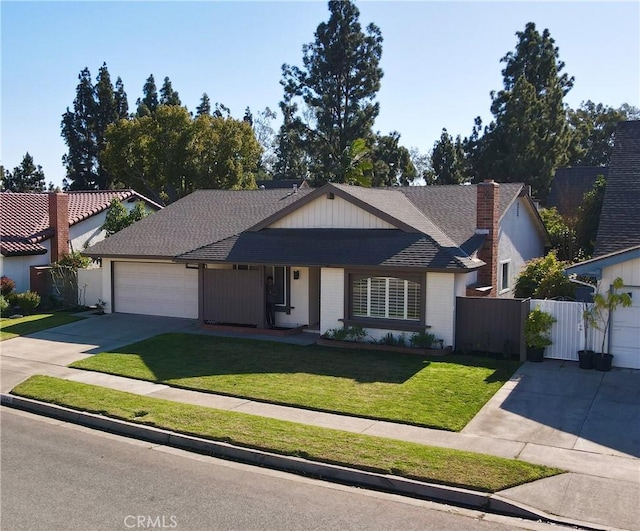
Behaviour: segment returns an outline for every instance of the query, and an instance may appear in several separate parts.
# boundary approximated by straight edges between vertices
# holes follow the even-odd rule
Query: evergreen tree
[[[481,173],[498,181],[523,182],[531,185],[535,195],[542,199],[546,198],[555,169],[568,163],[573,136],[568,123],[563,98],[573,86],[573,78],[562,72],[565,65],[559,58],[558,49],[546,28],[541,35],[533,23],[528,23],[523,32],[517,32],[518,41],[515,51],[507,53],[501,61],[506,65],[503,71],[503,90],[491,93],[492,101],[491,110],[495,119],[485,131],[481,141],[483,145],[477,148],[476,154],[481,154],[482,161],[472,156],[471,161],[480,164],[474,169],[476,176]]]
[[[589,257],[593,254],[604,198],[606,186],[606,180],[601,174],[597,178],[591,191],[584,194],[583,200],[578,212],[578,218],[576,226],[576,242],[584,257]]]
[[[115,92],[114,96],[115,100],[116,112],[118,119],[124,119],[128,118],[128,113],[129,109],[127,95],[124,90],[124,86],[121,78],[119,76],[116,81],[115,88]]]
[[[44,173],[40,165],[36,166],[31,155],[27,152],[24,156],[19,166],[15,167],[12,173],[0,167],[3,176],[2,191],[29,193],[32,192],[44,192],[46,188]]]
[[[196,109],[196,116],[211,115],[211,109],[212,111],[210,99],[207,93],[203,93],[200,101],[200,105]]]
[[[94,89],[95,93],[95,120],[94,127],[95,139],[97,146],[98,155],[103,151],[106,144],[105,136],[108,125],[115,122],[119,119],[118,112],[118,103],[116,99],[113,85],[105,62],[103,65],[99,70]],[[102,166],[98,157],[96,171],[97,175],[96,184],[98,189],[110,189],[112,179]]]
[[[304,140],[303,127],[301,121],[296,119],[297,105],[288,101],[285,96],[285,101],[280,103],[280,108],[283,114],[283,123],[278,134],[275,142],[276,146],[275,149],[276,161],[274,167],[274,179],[305,179],[309,177],[309,157],[305,148]]]
[[[137,109],[136,115],[139,117],[145,116],[154,113],[159,104],[157,89],[153,73],[147,79],[143,88],[143,98],[136,101]]]
[[[372,173],[371,186],[406,186],[413,182],[417,176],[417,171],[414,165],[409,151],[398,143],[401,135],[395,131],[386,136],[376,135],[371,153],[372,169]]]
[[[462,184],[467,178],[465,155],[463,144],[459,136],[454,140],[444,127],[440,139],[435,143],[430,158],[430,171],[427,181],[431,184]]]
[[[160,94],[159,105],[168,105],[181,106],[181,101],[178,92],[173,89],[172,84],[169,77],[165,77],[164,80],[163,85],[160,90]]]
[[[61,158],[66,169],[66,178],[71,190],[93,189],[98,188],[99,177],[97,172],[98,164],[98,147],[95,130],[97,106],[90,72],[88,68],[84,68],[79,75],[79,83],[76,89],[76,97],[73,103],[73,112],[68,107],[63,116],[61,127],[63,138],[68,148],[68,152]]]
[[[359,20],[359,11],[353,2],[348,0],[333,0],[328,3],[330,14],[328,22],[321,23],[317,28],[314,42],[303,46],[303,68],[284,64],[282,68],[283,74],[284,99],[281,105],[285,119],[279,135],[279,155],[290,159],[279,164],[279,173],[288,175],[300,161],[297,150],[303,150],[310,163],[316,184],[328,181],[345,182],[347,166],[343,163],[355,141],[371,137],[371,129],[380,107],[374,101],[383,74],[379,65],[382,52],[382,38],[379,28],[371,23],[363,33]],[[301,99],[304,104],[302,116],[297,115],[296,99]]]

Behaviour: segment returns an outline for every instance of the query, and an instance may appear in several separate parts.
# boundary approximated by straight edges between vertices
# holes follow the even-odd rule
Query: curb
[[[551,515],[495,494],[486,493],[455,487],[428,483],[396,476],[348,468],[343,466],[311,461],[293,456],[286,456],[181,434],[158,428],[128,422],[17,396],[1,393],[0,400],[1,405],[116,434],[198,453],[330,481],[437,502],[527,519],[594,529],[591,525]]]

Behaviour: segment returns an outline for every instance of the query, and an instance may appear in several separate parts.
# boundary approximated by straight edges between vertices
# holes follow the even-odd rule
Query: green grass
[[[0,318],[0,341],[6,340],[66,324],[82,319],[67,313],[45,313],[32,315],[14,319],[4,318]]]
[[[454,431],[461,430],[514,372],[520,363],[453,355],[438,357],[360,350],[345,350],[316,346],[305,347],[272,342],[188,334],[164,334],[108,353],[104,353],[73,363],[71,367],[97,371],[202,391],[212,392],[301,407],[406,423]]]
[[[561,470],[519,461],[462,451],[427,446],[378,437],[368,436],[256,416],[173,402],[46,376],[33,376],[13,389],[13,394],[128,421],[241,446],[382,473],[392,474],[424,481],[461,487],[487,492],[494,492],[561,473]]]

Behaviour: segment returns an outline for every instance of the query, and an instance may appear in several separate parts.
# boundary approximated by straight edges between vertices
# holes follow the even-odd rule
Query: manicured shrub
[[[2,295],[0,295],[0,315],[4,315],[7,310],[9,309],[10,305],[9,301]]]
[[[21,313],[24,315],[28,315],[34,313],[35,309],[39,306],[41,299],[40,295],[34,292],[29,291],[22,293],[18,293],[14,295],[12,303],[19,308]]]

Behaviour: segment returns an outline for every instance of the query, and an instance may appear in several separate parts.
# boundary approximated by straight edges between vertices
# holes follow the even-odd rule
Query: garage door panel
[[[178,264],[139,263],[131,262],[115,262],[114,267],[114,295],[115,303],[114,308],[115,312],[191,318],[198,318],[198,271]]]

